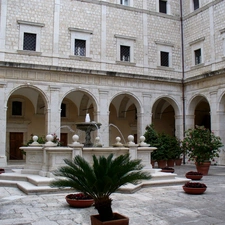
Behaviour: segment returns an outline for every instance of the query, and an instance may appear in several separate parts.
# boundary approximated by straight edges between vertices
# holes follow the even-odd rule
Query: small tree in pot
[[[149,179],[152,177],[147,172],[141,171],[143,167],[140,159],[131,160],[129,154],[121,155],[113,159],[113,154],[111,154],[107,157],[101,155],[98,159],[94,154],[93,157],[93,165],[91,165],[82,157],[78,155],[73,160],[65,159],[66,166],[61,167],[53,174],[57,176],[63,177],[63,179],[59,179],[52,182],[51,185],[53,187],[70,187],[77,190],[89,195],[93,198],[95,203],[95,207],[98,211],[101,221],[109,221],[114,219],[114,215],[111,207],[112,203],[112,198],[111,200],[110,195],[123,185],[130,183],[136,184],[139,181],[145,179]]]
[[[207,162],[208,162],[210,166],[210,160],[211,160],[215,157],[219,157],[219,153],[220,149],[219,148],[223,146],[222,142],[220,137],[215,135],[214,133],[202,126],[196,126],[196,128],[194,129],[190,129],[185,132],[185,137],[182,142],[182,147],[186,152],[191,160],[193,160],[196,162],[196,166],[199,166]],[[207,175],[207,171],[202,175]],[[198,171],[198,167],[197,168]]]

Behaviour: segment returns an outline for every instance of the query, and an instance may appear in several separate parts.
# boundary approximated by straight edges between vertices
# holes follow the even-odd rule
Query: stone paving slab
[[[183,192],[182,185],[151,187],[144,188],[132,194],[114,193],[112,196],[113,201],[112,203],[113,211],[123,214],[129,217],[130,221],[130,225],[215,225],[225,225],[225,166],[211,166],[210,171],[208,176],[204,176],[202,180],[208,187],[206,192],[202,195],[189,195]],[[36,195],[27,195],[16,188],[10,187],[0,187],[0,224],[3,225],[76,225],[90,225],[90,215],[98,214],[94,207],[79,209],[69,207],[65,200],[65,194],[59,193]],[[184,178],[186,172],[196,169],[193,165],[183,165],[179,167],[175,167],[176,172],[180,178]]]

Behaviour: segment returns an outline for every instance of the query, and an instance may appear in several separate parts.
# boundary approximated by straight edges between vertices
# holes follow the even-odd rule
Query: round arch
[[[176,122],[176,117],[178,114],[179,116],[181,111],[179,108],[177,103],[175,99],[169,96],[159,96],[155,101],[152,108],[152,123],[154,124],[155,128],[158,132],[164,132],[172,136],[175,136],[176,134],[176,130],[178,130]]]

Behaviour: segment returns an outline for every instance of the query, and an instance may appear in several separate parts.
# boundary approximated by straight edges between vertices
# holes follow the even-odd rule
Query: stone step
[[[70,193],[75,191],[68,188],[69,189],[65,189],[51,188],[49,185],[50,183],[54,178],[43,177],[38,175],[26,174],[21,174],[19,170],[14,171],[14,173],[4,173],[0,174],[0,186],[3,186],[16,187],[25,193],[29,195],[30,194],[43,194],[54,193],[59,192],[59,193],[63,192]],[[140,182],[137,185],[129,184],[122,186],[118,191],[118,192],[123,193],[133,193],[141,189],[141,188],[153,186],[159,186],[184,184],[185,182],[189,181],[189,179],[176,177],[176,174],[170,173],[166,173],[157,171],[154,173],[152,173],[152,179],[146,181]]]

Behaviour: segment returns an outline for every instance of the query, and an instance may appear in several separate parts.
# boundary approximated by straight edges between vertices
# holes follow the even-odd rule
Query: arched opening
[[[25,159],[25,155],[23,153],[19,148],[27,143],[31,138],[33,134],[40,136],[43,136],[46,132],[46,126],[45,122],[46,120],[45,115],[45,111],[47,107],[46,101],[42,93],[38,90],[34,88],[28,87],[21,87],[14,91],[10,96],[7,102],[7,117],[6,140],[6,155],[9,160],[21,160]]]
[[[119,136],[120,137],[123,144],[127,142],[127,138],[129,134],[134,136],[134,142],[137,143],[138,141],[138,126],[137,128],[138,120],[138,111],[140,111],[140,107],[136,99],[132,96],[128,94],[123,94],[116,96],[112,101],[109,108],[110,113],[109,116],[109,145],[113,145],[115,142],[115,138]]]
[[[153,108],[152,113],[153,111],[152,119],[152,123],[154,126],[156,130],[156,131],[161,133],[163,132],[172,136],[175,136],[176,127],[175,122],[175,111],[173,107],[166,97],[161,99],[157,100],[153,106]]]

